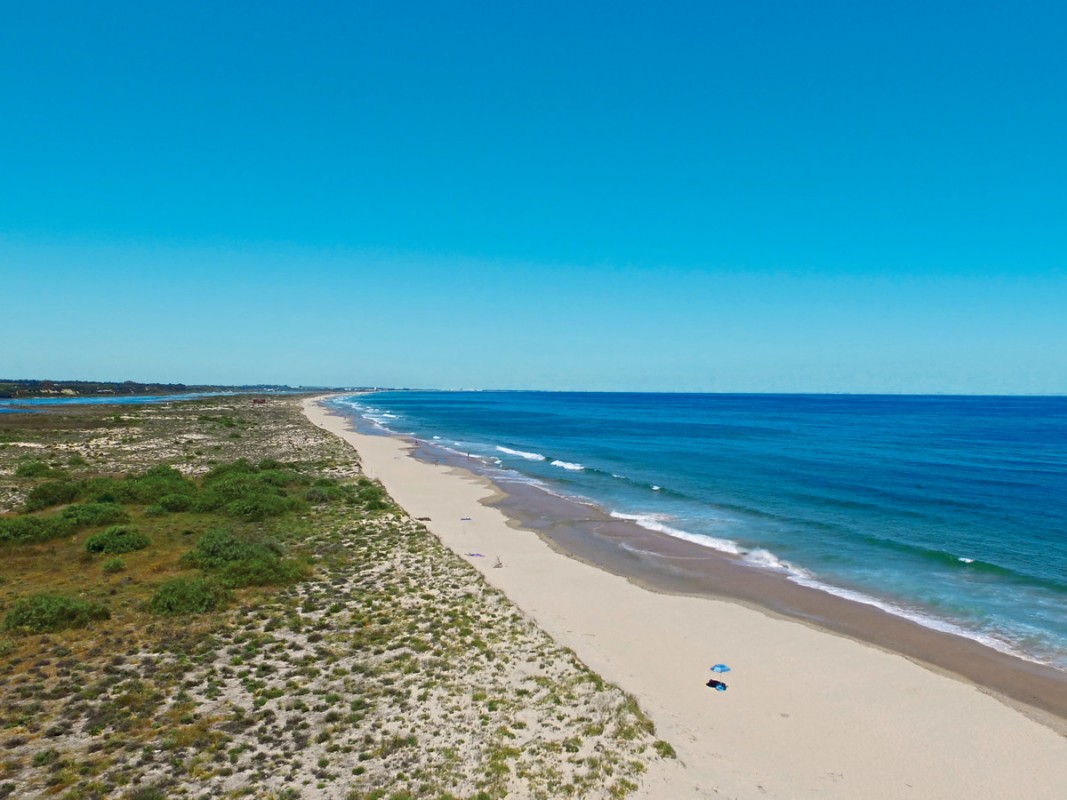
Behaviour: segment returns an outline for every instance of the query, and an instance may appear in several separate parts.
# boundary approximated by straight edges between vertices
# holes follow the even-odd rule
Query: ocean
[[[789,580],[911,619],[928,627],[973,638],[996,649],[1067,671],[1067,397],[856,396],[508,392],[402,392],[335,398],[328,403],[336,410],[358,415],[394,433],[407,434],[476,459],[486,473],[502,481],[532,481],[554,493],[591,502],[616,517],[738,557],[753,569],[778,572]]]

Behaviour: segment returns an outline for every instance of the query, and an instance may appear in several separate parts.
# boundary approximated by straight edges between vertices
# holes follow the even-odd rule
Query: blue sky
[[[6,300],[0,320],[0,376],[17,377],[614,390],[1067,393],[1067,12],[1061,4],[773,2],[733,3],[273,3],[8,3],[0,11],[0,285]]]

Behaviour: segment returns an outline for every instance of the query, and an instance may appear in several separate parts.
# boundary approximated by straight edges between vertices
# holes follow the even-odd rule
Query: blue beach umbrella
[[[730,671],[730,667],[724,664],[719,664],[714,665],[710,669],[711,671],[717,673],[725,673]]]

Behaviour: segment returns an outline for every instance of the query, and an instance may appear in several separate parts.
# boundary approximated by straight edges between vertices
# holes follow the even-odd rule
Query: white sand
[[[572,648],[589,667],[636,696],[661,737],[675,746],[679,759],[652,766],[637,796],[647,798],[764,797],[889,798],[1067,798],[1067,739],[969,684],[950,678],[868,645],[726,601],[658,594],[554,551],[534,533],[509,526],[504,514],[479,502],[494,493],[490,483],[465,471],[418,462],[408,455],[409,446],[399,439],[353,433],[344,421],[308,399],[304,411],[314,423],[346,439],[358,450],[366,474],[381,481],[394,499],[414,517],[430,517],[426,525],[457,553],[480,552],[487,557],[468,560],[557,641]],[[709,666],[720,661],[731,665],[726,693],[705,688]],[[505,567],[492,568],[498,556]]]

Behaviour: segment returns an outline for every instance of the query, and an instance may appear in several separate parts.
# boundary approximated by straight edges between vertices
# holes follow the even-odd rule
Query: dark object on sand
[[[718,680],[714,679],[710,679],[705,685],[718,691],[724,691],[728,688],[726,684]]]

